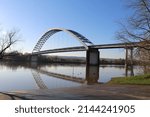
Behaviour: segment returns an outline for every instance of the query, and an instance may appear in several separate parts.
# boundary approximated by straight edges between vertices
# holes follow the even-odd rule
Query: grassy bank
[[[142,85],[150,85],[150,74],[144,74],[146,75],[142,75],[127,77],[118,77],[112,78],[112,80],[107,83],[110,84],[127,84]]]

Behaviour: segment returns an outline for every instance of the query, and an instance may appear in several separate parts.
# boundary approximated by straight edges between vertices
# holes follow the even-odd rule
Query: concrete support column
[[[125,52],[125,75],[128,76],[128,72],[130,70],[130,76],[133,76],[134,75],[134,72],[133,72],[133,48],[126,48],[126,52]],[[130,52],[129,52],[130,51]],[[130,54],[129,54],[130,53]],[[129,56],[130,55],[130,56]]]
[[[125,57],[125,65],[127,66],[130,65],[128,64],[133,65],[133,48],[126,48]],[[130,58],[129,55],[129,49],[130,51]],[[129,57],[129,58],[128,59],[128,57]]]
[[[129,66],[128,65],[128,48],[126,48],[125,51],[125,67]]]
[[[133,61],[133,48],[130,48],[130,68],[131,72],[130,70],[130,76],[134,76],[133,65],[134,64]]]
[[[125,76],[128,76],[128,48],[125,48]]]
[[[130,64],[133,65],[133,48],[130,48]]]
[[[88,51],[87,49],[86,56],[86,65],[90,65],[99,66],[99,53],[98,49],[92,49],[94,48],[91,49],[90,47]]]
[[[99,76],[99,53],[98,49],[89,49],[86,54],[86,78],[87,84],[93,84],[98,82]]]

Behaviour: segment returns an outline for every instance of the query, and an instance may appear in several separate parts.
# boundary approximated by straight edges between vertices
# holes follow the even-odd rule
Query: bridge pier
[[[95,66],[99,66],[99,53],[98,49],[90,48],[86,51],[86,65],[89,66],[90,65]]]
[[[89,48],[86,53],[86,78],[87,84],[93,84],[98,82],[99,76],[99,53],[98,49],[90,48]]]
[[[133,65],[133,48],[130,48],[130,64]]]
[[[132,65],[133,65],[133,48],[126,48],[125,57],[125,66]],[[129,49],[130,51],[130,57],[129,54]]]
[[[126,52],[125,52],[125,75],[128,76],[128,72],[130,68],[130,76],[133,76],[134,75],[134,72],[133,72],[133,48],[126,48],[126,50],[125,50]],[[129,52],[130,51],[130,52]],[[129,54],[130,53],[130,54]]]

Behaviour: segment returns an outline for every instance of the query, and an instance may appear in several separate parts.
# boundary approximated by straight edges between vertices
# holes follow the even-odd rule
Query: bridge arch
[[[67,33],[72,36],[81,43],[81,46],[82,44],[85,48],[86,49],[88,50],[88,45],[87,44],[93,45],[93,43],[88,39],[79,33],[75,31],[69,29],[59,28],[52,28],[50,29],[43,35],[42,36],[38,41],[35,46],[32,52],[39,52],[47,40],[53,35],[58,32],[62,31]]]

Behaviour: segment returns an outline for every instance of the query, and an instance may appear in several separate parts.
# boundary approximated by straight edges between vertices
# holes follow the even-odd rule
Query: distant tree
[[[15,30],[14,30],[7,32],[7,33],[0,36],[0,59],[2,59],[4,57],[6,50],[10,49],[12,46],[13,45],[18,41],[17,36],[18,32]]]
[[[132,16],[131,16],[127,19],[126,23],[120,23],[122,27],[117,33],[117,38],[122,41],[125,42],[141,42],[138,44],[139,48],[138,47],[137,52],[139,56],[140,59],[143,60],[149,61],[150,64],[150,0],[129,0],[128,8],[131,8],[133,12]]]

